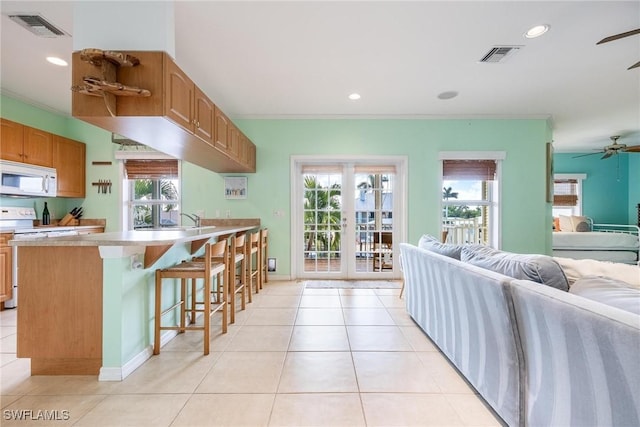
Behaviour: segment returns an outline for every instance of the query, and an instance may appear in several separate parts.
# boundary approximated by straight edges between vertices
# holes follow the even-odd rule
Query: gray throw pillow
[[[464,247],[461,254],[461,260],[468,263],[517,279],[529,280],[540,283],[565,291],[569,289],[568,281],[562,269],[556,261],[551,257],[546,255],[532,254],[519,254],[496,250],[492,248],[482,247],[478,248],[478,244],[471,247]]]
[[[575,224],[575,231],[578,232],[590,232],[591,230],[591,228],[589,222],[585,220],[586,221],[580,221]]]
[[[587,276],[576,281],[571,287],[569,291],[571,293],[627,311],[640,315],[640,289],[637,289],[622,281],[605,277]]]
[[[458,245],[439,242],[435,237],[427,234],[425,234],[419,239],[418,247],[427,250],[437,253],[441,255],[460,260],[461,257],[462,245]]]

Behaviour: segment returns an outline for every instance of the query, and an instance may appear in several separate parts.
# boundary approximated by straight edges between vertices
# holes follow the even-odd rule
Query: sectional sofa
[[[407,310],[414,320],[508,426],[640,426],[640,289],[621,281],[591,276],[579,279],[571,287],[581,288],[581,281],[586,281],[586,297],[569,291],[569,281],[561,266],[553,258],[541,255],[517,255],[481,247],[445,245],[435,241],[427,243],[421,239],[420,245],[400,244],[401,264],[404,273]],[[613,288],[613,295],[597,296],[604,282],[604,293]]]

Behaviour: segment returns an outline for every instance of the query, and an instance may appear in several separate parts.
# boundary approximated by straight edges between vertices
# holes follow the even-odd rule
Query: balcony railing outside
[[[481,223],[481,218],[477,217],[475,218],[447,218],[443,220],[443,231],[447,232],[446,242],[456,244],[488,244],[488,228]]]

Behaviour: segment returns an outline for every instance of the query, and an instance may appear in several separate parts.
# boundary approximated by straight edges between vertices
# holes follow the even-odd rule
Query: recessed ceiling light
[[[440,93],[437,97],[442,100],[446,100],[451,99],[457,96],[458,96],[458,92],[454,91],[447,91]]]
[[[360,94],[356,93],[353,93],[348,96],[348,98],[351,100],[359,100],[361,98]]]
[[[55,65],[62,66],[68,66],[68,63],[64,60],[60,58],[51,56],[46,58],[47,61]]]
[[[535,38],[540,36],[544,34],[549,30],[550,26],[546,24],[541,24],[543,25],[538,25],[531,28],[524,34],[525,39],[526,38]]]

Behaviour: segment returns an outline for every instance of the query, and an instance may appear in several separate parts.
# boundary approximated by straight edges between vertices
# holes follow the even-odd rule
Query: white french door
[[[326,158],[294,156],[292,160],[292,205],[294,214],[292,224],[293,247],[292,254],[293,277],[300,278],[347,279],[388,279],[400,277],[398,258],[399,251],[397,242],[404,241],[405,170],[406,157]]]

